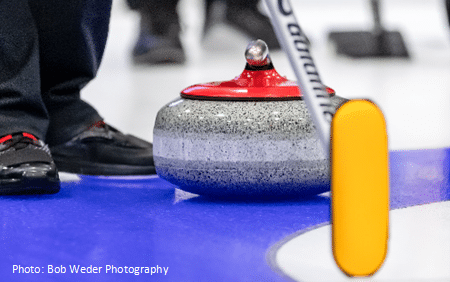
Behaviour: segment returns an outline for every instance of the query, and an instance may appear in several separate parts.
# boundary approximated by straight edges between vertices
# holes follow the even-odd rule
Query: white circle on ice
[[[366,279],[372,281],[450,281],[450,201],[442,202],[416,206],[390,211],[390,230],[387,255],[384,263],[377,273]],[[272,261],[279,272],[297,281],[342,281],[353,280],[340,271],[333,258],[331,245],[331,226],[327,225],[301,234],[290,239],[278,248]],[[364,278],[357,281],[366,281]]]

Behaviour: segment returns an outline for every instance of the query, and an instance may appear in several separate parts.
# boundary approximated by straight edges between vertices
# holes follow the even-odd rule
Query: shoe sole
[[[42,194],[54,194],[60,192],[60,183],[58,178],[53,180],[45,178],[28,178],[24,179],[18,179],[0,180],[0,195],[19,195]]]
[[[141,166],[121,165],[101,164],[97,164],[90,162],[82,162],[78,161],[68,162],[58,160],[58,158],[54,156],[54,160],[58,169],[58,171],[86,175],[100,175],[104,176],[123,175],[151,175],[156,174],[156,170],[154,166]]]
[[[56,169],[55,164],[48,164],[34,163],[32,164],[25,164],[7,169],[1,171],[0,188],[0,195],[9,195],[32,194],[53,194],[60,191],[60,183],[58,174]]]

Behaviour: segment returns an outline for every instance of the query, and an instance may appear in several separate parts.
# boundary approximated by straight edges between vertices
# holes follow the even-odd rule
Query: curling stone
[[[330,190],[329,161],[323,151],[312,120],[296,83],[280,76],[274,68],[269,55],[267,45],[261,40],[250,42],[245,53],[247,61],[245,69],[240,75],[230,81],[214,82],[190,86],[181,92],[181,97],[164,106],[157,114],[153,135],[153,152],[156,171],[159,176],[186,191],[213,197],[251,198],[298,197],[322,193]],[[346,100],[335,95],[333,90],[327,88],[334,108],[338,108]]]

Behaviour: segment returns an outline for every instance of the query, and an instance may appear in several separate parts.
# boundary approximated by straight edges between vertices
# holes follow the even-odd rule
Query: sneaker
[[[124,135],[116,129],[106,124],[102,121],[99,121],[66,143],[49,147],[59,171],[79,174],[94,175],[143,175],[156,174],[153,159],[153,155],[152,144],[131,135]]]
[[[59,192],[60,188],[59,176],[48,146],[31,134],[27,133],[16,133],[0,137],[0,195],[13,194],[51,194]]]
[[[206,10],[206,15],[204,27],[204,35],[217,23],[222,22],[238,30],[248,36],[252,40],[261,39],[265,41],[270,50],[278,50],[281,48],[269,18],[261,13],[258,8],[255,1],[241,4],[240,5],[232,4],[225,5],[219,1],[207,1]]]
[[[171,14],[161,19],[155,19],[155,16],[152,17],[143,11],[140,11],[141,17],[140,32],[132,53],[134,63],[137,64],[153,65],[164,64],[183,64],[186,60],[185,53],[180,38],[181,29],[178,16],[177,14]]]

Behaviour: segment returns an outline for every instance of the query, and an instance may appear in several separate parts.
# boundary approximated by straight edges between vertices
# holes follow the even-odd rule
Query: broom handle
[[[268,9],[270,14],[271,21],[279,41],[283,49],[287,55],[297,79],[299,88],[306,103],[309,112],[317,129],[325,154],[329,157],[330,143],[330,124],[335,111],[331,104],[330,98],[321,80],[318,72],[308,48],[307,40],[298,24],[289,0],[265,0]]]
[[[383,29],[382,26],[381,21],[380,10],[379,1],[377,0],[371,0],[371,6],[374,22],[374,27],[375,33],[381,33]]]

